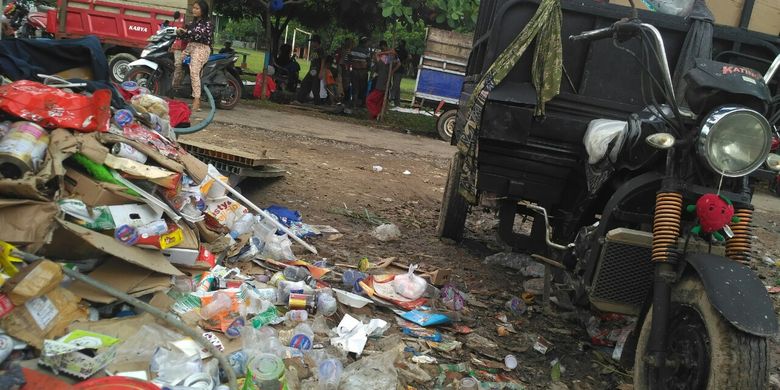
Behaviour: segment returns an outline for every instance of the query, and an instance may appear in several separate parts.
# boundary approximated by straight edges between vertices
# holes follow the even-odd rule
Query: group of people
[[[297,101],[302,102],[312,101],[316,104],[342,104],[350,108],[366,106],[373,119],[377,117],[387,97],[390,103],[400,106],[400,88],[401,80],[406,71],[404,65],[409,58],[405,40],[400,41],[397,48],[391,49],[385,40],[379,41],[379,50],[370,50],[367,37],[361,38],[356,47],[351,39],[347,39],[339,49],[331,55],[325,53],[320,36],[315,35],[311,37],[310,68],[297,91]],[[288,45],[283,45],[277,58],[277,66],[282,68],[288,75],[297,74],[298,70],[290,59],[291,49]]]

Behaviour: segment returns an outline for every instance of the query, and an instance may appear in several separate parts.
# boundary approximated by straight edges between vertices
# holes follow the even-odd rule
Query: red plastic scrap
[[[0,110],[24,119],[35,122],[43,127],[51,129],[58,128],[64,128],[84,132],[107,132],[111,115],[110,110],[111,92],[107,90],[99,90],[88,96],[83,94],[71,93],[33,81],[22,80],[0,87]]]

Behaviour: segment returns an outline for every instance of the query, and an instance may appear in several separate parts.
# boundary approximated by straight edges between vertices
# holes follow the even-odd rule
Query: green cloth
[[[467,121],[457,145],[460,152],[464,157],[460,186],[460,192],[466,200],[473,204],[477,202],[476,174],[477,170],[477,147],[483,110],[489,93],[507,76],[535,39],[536,45],[532,68],[532,82],[537,92],[537,103],[535,115],[544,116],[545,104],[559,94],[562,72],[562,53],[561,30],[562,14],[560,0],[542,0],[535,14],[515,39],[499,56],[480,80],[466,105]]]

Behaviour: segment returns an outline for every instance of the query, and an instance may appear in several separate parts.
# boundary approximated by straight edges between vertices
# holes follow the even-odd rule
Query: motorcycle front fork
[[[671,309],[671,292],[673,284],[677,281],[678,275],[676,265],[672,262],[659,262],[655,264],[653,297],[652,304],[652,319],[647,354],[644,358],[645,362],[650,368],[651,377],[654,383],[659,383],[659,379],[662,377],[661,372],[667,368],[667,343],[668,331]]]

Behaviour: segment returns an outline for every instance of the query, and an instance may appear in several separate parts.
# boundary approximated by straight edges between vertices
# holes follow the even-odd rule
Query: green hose
[[[205,92],[210,106],[210,110],[207,118],[202,121],[194,126],[189,127],[185,128],[173,128],[174,132],[178,135],[192,134],[202,130],[206,127],[213,121],[216,111],[216,107],[215,102],[213,96],[208,88],[204,84],[202,88]]]

